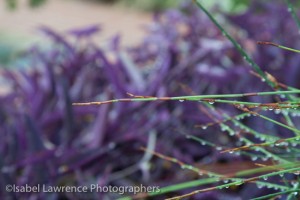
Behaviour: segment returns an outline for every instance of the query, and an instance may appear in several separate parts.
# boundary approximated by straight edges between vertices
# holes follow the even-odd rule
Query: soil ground
[[[8,10],[4,0],[2,0],[0,4],[0,34],[4,35],[12,40],[20,42],[21,45],[27,45],[37,40],[42,40],[36,29],[41,25],[45,25],[59,31],[66,31],[75,28],[83,27],[94,24],[100,24],[103,28],[102,33],[97,36],[96,41],[103,42],[116,33],[122,34],[122,45],[128,45],[135,44],[142,39],[144,33],[141,26],[147,24],[151,19],[151,15],[131,9],[109,5],[105,5],[87,0],[48,0],[43,6],[36,8],[29,8],[26,4],[28,0],[19,0],[19,7],[15,10]]]
[[[122,34],[122,46],[127,46],[136,44],[141,41],[145,33],[141,27],[151,21],[151,14],[141,12],[131,9],[127,9],[123,7],[118,7],[110,5],[106,5],[86,0],[48,0],[43,6],[36,8],[30,8],[25,4],[30,0],[18,0],[19,4],[18,8],[15,10],[10,10],[6,7],[5,0],[1,0],[0,5],[0,44],[4,44],[19,49],[25,48],[33,43],[39,42],[46,43],[45,37],[38,33],[37,28],[42,25],[47,26],[57,31],[61,32],[96,24],[100,24],[103,31],[92,39],[100,45],[102,44],[117,33]],[[0,95],[5,93],[10,90],[2,79],[0,73]]]

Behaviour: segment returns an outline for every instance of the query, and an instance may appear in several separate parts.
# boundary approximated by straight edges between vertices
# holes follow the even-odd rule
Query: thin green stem
[[[293,190],[288,190],[280,192],[274,193],[260,197],[254,198],[250,200],[256,200],[271,199],[273,197],[278,196],[284,194],[296,192],[298,193],[300,190],[298,189],[291,189]]]
[[[299,31],[300,29],[300,20],[297,15],[296,13],[293,5],[290,1],[291,0],[285,0],[286,3],[288,7],[288,10],[291,14],[298,27]]]
[[[280,126],[287,129],[299,134],[300,134],[300,130],[297,129],[289,126],[277,121],[272,119],[260,114],[258,114],[258,116],[264,119]]]
[[[195,0],[195,1],[198,6],[210,19],[220,30],[224,36],[226,36],[232,43],[235,47],[240,53],[243,57],[258,74],[273,88],[275,87],[275,84],[271,81],[269,79],[266,75],[261,69],[254,61],[244,50],[237,42],[234,38],[231,37],[228,33],[217,21],[203,6],[201,2],[200,1],[202,0]]]
[[[284,46],[280,45],[278,47],[282,49],[284,49],[292,52],[299,53],[300,53],[300,50],[295,49]]]
[[[235,94],[225,94],[205,95],[199,95],[187,96],[167,97],[137,97],[131,98],[117,99],[99,102],[76,103],[73,103],[74,106],[97,105],[105,104],[109,103],[124,102],[136,102],[153,101],[162,100],[167,101],[174,100],[185,101],[183,100],[192,101],[197,101],[205,99],[226,98],[236,98],[240,97],[257,96],[281,95],[288,94],[299,94],[300,90],[294,90],[292,91],[282,91],[262,92],[253,93]]]
[[[249,178],[242,180],[238,180],[234,182],[214,187],[203,189],[193,191],[193,192],[171,198],[168,198],[168,200],[172,200],[185,198],[197,194],[201,192],[205,192],[210,191],[217,189],[222,189],[227,188],[233,186],[240,185],[247,182],[257,181],[259,179],[266,179],[270,177],[275,176],[286,173],[292,173],[300,170],[300,167],[295,167],[297,168],[292,168],[286,169],[279,171],[274,172],[263,175],[250,178]]]
[[[281,45],[271,42],[258,41],[257,44],[265,45],[269,45],[277,47],[285,50],[297,53],[300,53],[300,50],[295,49]]]

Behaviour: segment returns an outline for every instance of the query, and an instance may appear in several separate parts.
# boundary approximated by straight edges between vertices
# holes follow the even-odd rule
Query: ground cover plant
[[[10,82],[11,92],[1,96],[0,114],[1,148],[0,164],[1,168],[1,196],[19,198],[115,199],[119,198],[180,199],[297,199],[299,190],[298,176],[300,171],[299,160],[299,96],[299,54],[286,50],[300,49],[297,17],[292,3],[279,1],[254,1],[245,13],[238,15],[220,15],[228,20],[221,26],[215,16],[219,9],[209,12],[203,6],[199,0],[193,3],[185,1],[180,10],[170,10],[155,16],[153,24],[147,27],[149,34],[139,46],[126,49],[119,47],[120,36],[114,36],[106,47],[98,47],[92,40],[93,35],[101,31],[101,27],[93,26],[68,32],[68,36],[56,33],[45,27],[39,29],[51,39],[53,44],[50,48],[34,47],[25,56],[31,60],[29,70],[2,70],[3,77]],[[23,193],[9,194],[3,190],[4,186],[13,183],[21,185],[27,183],[33,185],[40,183],[52,185],[87,185],[94,182],[103,185],[159,185],[162,191],[137,196],[99,193],[80,194],[60,193]]]
[[[155,0],[139,0],[141,1],[133,0],[81,0],[84,1],[97,2],[101,3],[110,4],[121,4],[141,9],[142,10],[149,11],[153,11],[164,10],[164,9],[177,6],[179,2],[179,0],[167,0],[163,1]],[[47,0],[28,0],[24,2],[26,2],[29,7],[35,8],[41,6],[42,6],[47,3]],[[19,8],[18,7],[20,3],[18,0],[4,0],[8,8],[13,9]]]

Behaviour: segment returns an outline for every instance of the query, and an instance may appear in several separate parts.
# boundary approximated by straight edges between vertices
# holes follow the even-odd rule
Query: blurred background
[[[18,50],[23,49],[41,40],[45,41],[38,32],[37,27],[44,25],[60,32],[67,31],[71,29],[78,28],[93,24],[100,24],[103,29],[101,35],[97,35],[95,39],[98,44],[103,44],[110,36],[118,33],[122,35],[122,44],[126,46],[136,44],[141,41],[145,33],[143,26],[151,22],[152,17],[152,13],[162,11],[173,7],[178,7],[180,0],[168,0],[164,1],[154,0],[3,0],[0,4],[0,61],[3,64],[7,64],[13,55]],[[230,12],[239,11],[246,9],[247,1],[232,1],[228,0],[220,1],[212,0],[204,2],[206,6],[210,7],[216,3],[222,7],[222,9]]]
[[[119,103],[96,106],[72,106],[73,102],[103,101],[116,98],[127,98],[129,93],[147,96],[175,96],[199,94],[245,93],[270,90],[269,86],[248,72],[252,70],[232,45],[208,18],[189,0],[8,0],[0,2],[0,186],[0,199],[118,199],[120,194],[93,193],[84,195],[65,193],[42,194],[34,193],[6,193],[3,188],[8,184],[88,185],[92,183],[117,186],[153,185],[163,187],[199,179],[203,176],[186,171],[171,163],[140,150],[141,146],[176,158],[192,165],[224,175],[256,167],[252,164],[254,159],[270,164],[270,160],[262,160],[264,155],[251,154],[247,155],[221,154],[220,150],[241,145],[240,138],[218,126],[201,129],[194,126],[225,120],[223,113],[233,116],[241,113],[232,106],[214,104],[214,110],[197,102],[153,102]],[[300,88],[300,56],[272,47],[257,46],[255,41],[272,41],[293,48],[300,49],[299,32],[297,26],[285,4],[279,0],[208,0],[204,4],[229,32],[265,71],[269,71],[279,82]],[[200,200],[213,199],[249,199],[269,193],[272,189],[260,190],[252,184],[245,184],[233,188],[198,194],[190,198]],[[240,121],[259,132],[281,137],[291,136],[291,132],[256,118],[246,117]],[[161,199],[191,192],[196,188],[187,188],[148,199]],[[273,97],[244,97],[242,101],[273,102]],[[215,144],[210,146],[186,138],[187,133]],[[268,112],[267,116],[279,120],[281,116]],[[228,122],[228,126],[237,132],[242,130]],[[249,137],[254,142],[260,142],[258,138]],[[295,126],[300,124],[295,119]],[[204,187],[215,185],[211,183]]]

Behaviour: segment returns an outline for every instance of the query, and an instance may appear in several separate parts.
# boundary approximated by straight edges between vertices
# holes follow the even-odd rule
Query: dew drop
[[[230,131],[229,134],[230,136],[234,136],[235,134],[235,132],[234,131]]]
[[[69,167],[68,169],[68,166],[67,166],[63,165],[65,166],[60,166],[58,169],[58,170],[60,173],[64,173],[64,172],[68,171]]]
[[[223,181],[225,184],[229,182],[229,180],[225,179],[227,180],[223,180]]]
[[[241,185],[245,182],[242,181],[240,181],[235,184],[237,185]]]
[[[268,180],[268,177],[264,176],[263,178],[262,176],[263,180],[267,181],[265,180]]]
[[[257,147],[253,149],[255,150],[253,151],[259,152],[261,150],[259,149],[261,148]]]
[[[291,183],[293,187],[297,187],[298,186],[298,182],[296,181],[291,181]]]
[[[203,131],[204,130],[207,129],[207,126],[202,126]]]
[[[194,167],[190,165],[189,166],[188,164],[187,169],[192,170],[194,169]]]
[[[300,171],[295,171],[294,174],[296,175],[300,175]]]
[[[263,161],[267,161],[269,159],[267,157],[263,157],[262,159]]]
[[[259,158],[255,156],[253,157],[250,158],[252,159],[250,160],[255,161]]]
[[[213,105],[215,102],[213,101],[209,101],[209,104]]]
[[[293,147],[295,147],[299,144],[295,143],[291,143],[292,148]]]
[[[216,147],[216,150],[220,150],[219,151],[223,149],[222,147]]]
[[[223,189],[225,187],[223,186],[218,186],[215,188],[219,189]]]
[[[221,129],[222,132],[224,132],[228,130],[228,126],[222,126]]]
[[[184,100],[182,99],[180,99],[179,102],[184,102]]]
[[[293,193],[295,197],[296,196],[298,195],[298,192],[295,192]]]
[[[258,189],[262,189],[263,187],[264,186],[259,183],[257,183],[257,185]]]
[[[279,109],[275,109],[275,114],[280,114],[281,110]]]
[[[260,137],[260,138],[261,141],[265,141],[267,139],[263,137]]]
[[[108,148],[110,149],[114,149],[116,147],[116,143],[112,142],[110,144],[109,142]]]

